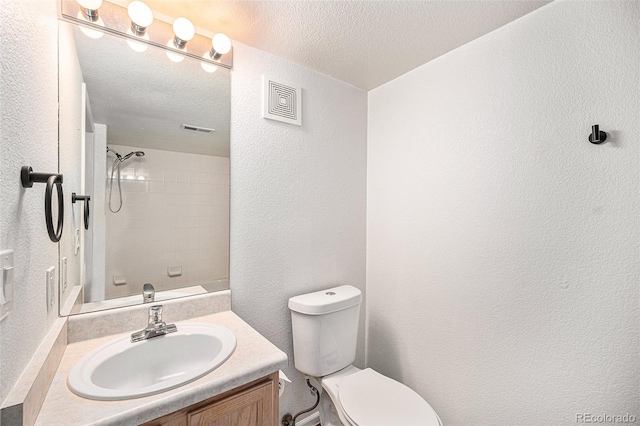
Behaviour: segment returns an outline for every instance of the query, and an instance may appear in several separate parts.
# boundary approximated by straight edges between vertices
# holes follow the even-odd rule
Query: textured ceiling
[[[513,0],[502,1],[482,0],[450,1],[353,1],[349,0],[329,1],[290,0],[286,1],[156,0],[146,0],[153,10],[172,17],[184,16],[192,20],[198,27],[214,32],[225,32],[234,40],[290,60],[365,90],[373,89],[435,58],[518,18],[550,2],[547,1]]]
[[[164,50],[151,46],[143,54],[133,51],[123,39],[106,34],[98,40],[85,36],[75,24],[61,23],[72,26],[76,48],[95,122],[107,125],[107,143],[154,149],[229,157],[230,123],[230,71],[220,68],[212,73],[205,72],[198,61],[186,57],[181,63],[174,63],[167,58]],[[180,129],[181,123],[215,129],[214,133],[203,133]]]

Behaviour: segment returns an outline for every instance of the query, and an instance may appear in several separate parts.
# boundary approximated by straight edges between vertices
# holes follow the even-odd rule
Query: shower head
[[[145,155],[146,154],[142,151],[135,151],[127,154],[124,157],[123,156],[121,161],[124,161],[128,159],[134,155],[137,157],[141,157]]]

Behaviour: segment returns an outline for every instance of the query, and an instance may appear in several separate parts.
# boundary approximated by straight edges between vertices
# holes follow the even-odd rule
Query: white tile
[[[204,172],[200,173],[200,182],[198,183],[211,184],[215,183],[215,177],[214,173],[211,173]]]
[[[160,181],[160,182],[164,181],[164,173],[163,169],[159,168],[151,168],[149,171],[149,180],[154,181]]]
[[[189,181],[189,172],[185,171],[180,171],[182,172],[177,172],[177,176],[176,181],[179,183],[188,183]]]
[[[167,193],[174,194],[178,192],[178,184],[175,182],[167,182],[165,179],[164,188],[164,192]]]
[[[137,194],[136,198],[136,202],[140,205],[147,206],[149,205],[150,195],[148,192],[143,192],[145,193],[141,193]]]
[[[162,257],[163,267],[167,267],[172,265],[175,261],[175,252],[164,252],[163,254],[162,252]]]
[[[131,167],[127,167],[129,168],[121,168],[121,180],[135,180],[135,176],[136,172],[135,168]],[[115,174],[114,177],[117,176],[117,169]]]
[[[135,176],[136,180],[149,180],[150,176],[150,172],[149,169],[136,167],[135,172]]]
[[[164,191],[164,183],[162,182],[155,181],[151,181],[149,187],[149,192],[154,193],[163,193]]]
[[[189,182],[192,183],[200,183],[200,173],[196,172],[190,172],[189,175]]]
[[[176,183],[177,179],[177,172],[172,170],[165,170],[164,175],[164,182],[167,183]]]
[[[153,207],[158,207],[163,206],[165,205],[165,201],[164,196],[161,192],[155,192],[152,190],[150,194],[149,195],[149,204]],[[153,182],[151,183],[151,187],[153,190]]]

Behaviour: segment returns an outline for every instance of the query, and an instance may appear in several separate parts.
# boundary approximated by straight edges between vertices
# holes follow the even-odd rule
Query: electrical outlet
[[[14,270],[14,254],[13,250],[8,250],[6,251],[0,252],[0,321],[8,317],[12,310],[13,304]]]
[[[61,269],[62,268],[61,274],[62,286],[62,291],[65,291],[67,287],[68,277],[67,278],[68,271],[67,267],[68,263],[68,258],[63,256],[61,264],[62,263]]]
[[[53,266],[46,271],[46,294],[47,312],[51,310],[54,305],[54,299],[55,291],[54,293],[55,273],[55,269],[57,269]]]

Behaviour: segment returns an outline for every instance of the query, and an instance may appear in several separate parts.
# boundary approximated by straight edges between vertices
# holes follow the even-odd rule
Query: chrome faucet
[[[146,328],[131,335],[131,342],[133,343],[164,335],[171,333],[176,332],[177,328],[175,324],[166,324],[162,319],[163,305],[154,305],[149,308],[149,320]]]
[[[143,303],[151,303],[155,301],[155,290],[152,284],[148,283],[145,283],[143,287],[142,296],[143,294]]]

